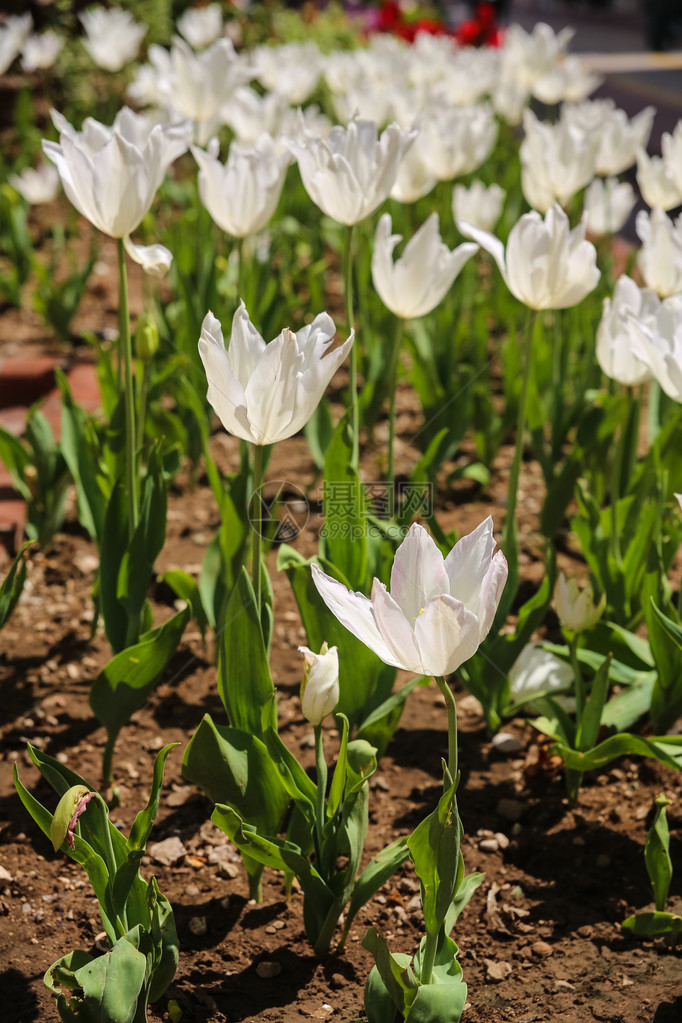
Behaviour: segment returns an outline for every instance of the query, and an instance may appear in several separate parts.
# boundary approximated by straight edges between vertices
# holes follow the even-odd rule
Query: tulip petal
[[[404,666],[394,656],[392,651],[381,635],[377,626],[371,601],[361,593],[351,591],[344,585],[323,572],[316,564],[312,562],[311,569],[314,583],[324,602],[331,612],[353,635],[372,650],[385,663],[398,667]]]
[[[408,620],[415,620],[430,601],[437,595],[451,591],[442,554],[426,529],[415,522],[396,552],[392,568],[390,585],[392,598]]]
[[[471,237],[477,244],[492,256],[497,264],[503,279],[507,282],[507,270],[504,245],[496,236],[489,232],[481,230],[465,222],[458,222],[457,226],[460,233],[467,237]]]
[[[251,376],[245,388],[247,410],[252,431],[258,444],[270,444],[287,438],[297,431],[291,426],[295,407],[297,378],[301,373],[303,358],[298,349],[295,336],[291,330],[284,328],[278,337],[265,346],[265,350],[259,361],[257,369]],[[314,409],[309,409],[310,415]]]
[[[207,378],[208,384],[207,398],[209,402],[220,419],[225,429],[244,440],[255,442],[247,416],[245,391],[233,371],[225,348],[222,329],[216,317],[210,311],[204,319],[199,344],[199,351]]]
[[[493,518],[489,516],[470,533],[460,538],[445,559],[444,566],[449,582],[440,592],[448,592],[476,613],[481,582],[489,568],[496,545],[493,533]]]
[[[377,627],[382,637],[392,652],[394,660],[390,662],[409,671],[424,673],[419,650],[415,642],[412,624],[383,584],[375,577],[372,588],[372,606]]]
[[[123,239],[125,250],[133,261],[141,265],[145,273],[156,278],[162,278],[169,270],[173,257],[169,249],[158,243],[147,246],[138,245],[134,244],[128,235]]]
[[[494,556],[481,585],[477,614],[479,621],[479,642],[482,642],[489,632],[495,616],[502,592],[506,583],[508,575],[508,567],[506,559],[502,552],[498,551]]]
[[[444,676],[453,672],[476,652],[480,643],[479,622],[475,615],[458,600],[446,594],[442,594],[429,604],[415,622],[414,637],[420,652],[424,673],[436,676]]]

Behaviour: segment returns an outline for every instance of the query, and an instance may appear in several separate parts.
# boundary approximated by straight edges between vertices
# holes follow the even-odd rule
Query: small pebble
[[[498,851],[498,841],[494,838],[490,838],[488,839],[484,839],[479,842],[479,849],[484,852],[492,853]]]
[[[503,833],[497,832],[494,837],[497,843],[499,849],[504,850],[508,848],[510,844],[509,838]]]
[[[499,732],[492,738],[491,743],[494,750],[498,753],[509,755],[517,753],[521,750],[522,744],[518,738],[510,733],[506,732]]]
[[[547,957],[553,955],[553,947],[546,942],[539,940],[534,943],[531,947],[531,951],[535,956],[542,957]]]
[[[206,935],[208,929],[207,924],[206,917],[202,916],[195,917],[192,917],[189,922],[189,928],[192,934],[196,936],[202,936]]]
[[[273,961],[262,961],[256,965],[256,971],[259,977],[266,979],[273,978],[281,973],[281,964]]]
[[[217,872],[219,876],[228,879],[235,879],[239,874],[239,869],[238,865],[228,860],[224,859],[218,863]]]

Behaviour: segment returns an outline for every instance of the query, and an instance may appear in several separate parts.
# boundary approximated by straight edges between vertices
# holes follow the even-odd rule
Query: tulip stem
[[[324,755],[322,732],[321,724],[314,725],[315,756],[317,779],[316,814],[316,832],[317,860],[316,868],[323,878],[323,829],[326,817],[326,803],[327,767]]]
[[[359,465],[359,417],[358,394],[358,363],[357,342],[351,346],[350,359],[350,391],[352,442],[352,467],[357,470]],[[345,237],[344,258],[344,288],[347,324],[349,333],[353,329],[354,323],[353,299],[352,264],[352,251],[353,225],[347,225]]]
[[[237,261],[238,265],[237,272],[236,295],[236,308],[238,308],[242,299],[243,279],[243,248],[244,238],[237,238],[236,241]]]
[[[123,363],[126,434],[126,479],[128,514],[128,533],[131,541],[137,525],[138,503],[137,499],[136,444],[136,431],[134,397],[134,386],[132,368],[132,349],[130,327],[128,289],[123,240],[118,237],[117,244],[119,279],[119,342],[121,359]]]
[[[390,486],[394,481],[394,455],[397,381],[403,325],[403,319],[397,316],[395,336],[392,350],[390,354],[389,371],[389,421],[387,481]]]
[[[253,466],[253,488],[251,506],[251,522],[253,537],[252,566],[252,577],[257,611],[260,619],[261,609],[261,548],[263,521],[262,509],[263,461],[263,446],[256,443],[254,447]]]
[[[511,592],[515,592],[518,579],[518,564],[516,510],[518,490],[523,454],[527,399],[532,357],[532,343],[534,328],[539,321],[537,317],[528,319],[524,328],[521,349],[521,357],[523,365],[522,385],[518,408],[514,455],[510,472],[508,488],[507,505],[501,545],[510,563],[510,578],[508,584]],[[514,565],[515,572],[511,570]]]
[[[454,693],[448,684],[442,676],[434,676],[437,685],[445,700],[448,716],[448,768],[453,782],[457,785],[458,763],[457,732],[457,711]]]

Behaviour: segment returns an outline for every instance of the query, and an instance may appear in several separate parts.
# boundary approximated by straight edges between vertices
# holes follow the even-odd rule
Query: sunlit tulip
[[[176,22],[178,32],[196,51],[209,46],[220,37],[223,31],[223,20],[221,7],[220,3],[211,3],[204,7],[187,8]]]
[[[531,643],[524,647],[509,672],[512,702],[517,704],[548,695],[555,699],[557,694],[569,692],[574,687],[574,676],[571,666],[538,644]]]
[[[299,650],[305,657],[305,671],[301,689],[302,713],[312,725],[319,725],[334,710],[339,699],[339,663],[337,647],[330,647],[324,642],[318,655],[305,646],[299,646]]]
[[[379,656],[387,664],[420,674],[444,676],[452,672],[473,655],[490,630],[507,576],[507,564],[502,552],[495,553],[492,518],[488,518],[471,533],[461,538],[445,559],[426,529],[414,523],[396,553],[392,567],[390,592],[378,579],[374,578],[371,599],[352,591],[326,574],[316,564],[312,565],[313,580],[325,604],[345,627]]]
[[[536,82],[551,73],[562,58],[567,47],[574,34],[574,28],[564,28],[558,34],[546,23],[540,22],[535,24],[531,33],[526,32],[519,24],[510,25],[505,34],[505,44],[502,54],[503,68],[505,74],[530,90],[535,86]]]
[[[417,142],[409,147],[399,166],[397,176],[390,193],[390,197],[401,203],[410,204],[427,195],[435,186],[438,180],[426,163],[423,151]]]
[[[479,249],[475,243],[464,243],[452,251],[441,241],[438,213],[432,213],[407,244],[401,256],[394,263],[392,253],[402,236],[391,234],[392,223],[390,214],[383,214],[377,226],[372,261],[372,279],[376,290],[385,306],[398,317],[410,319],[426,315],[441,302],[465,263]]]
[[[601,617],[606,606],[606,595],[604,592],[599,602],[595,602],[593,589],[589,580],[581,590],[576,579],[572,577],[567,579],[562,571],[557,580],[554,592],[554,606],[562,628],[578,633],[591,629]]]
[[[554,69],[536,80],[532,88],[533,96],[545,104],[552,105],[561,102],[581,102],[587,97],[603,82],[603,78],[588,71],[578,56],[568,56],[556,65]]]
[[[165,48],[153,43],[149,48],[148,55],[149,63],[138,67],[135,77],[126,90],[126,95],[136,104],[141,107],[150,106],[159,108],[166,111],[172,111],[171,84],[172,65],[170,52]]]
[[[215,138],[207,153],[192,145],[191,150],[200,168],[198,178],[200,199],[217,225],[223,230],[234,237],[242,238],[263,229],[273,215],[280,197],[290,159],[289,152],[277,156],[271,135],[263,134],[253,148],[247,148],[233,141],[225,165],[218,158],[218,144]]]
[[[238,55],[231,40],[222,37],[202,53],[195,54],[183,39],[175,37],[171,51],[171,68],[168,85],[169,97],[173,107],[181,115],[192,119],[196,126],[196,141],[202,146],[213,133],[220,120],[221,111],[236,89],[252,79],[255,69]]]
[[[315,89],[321,73],[323,58],[317,46],[311,42],[304,43],[290,43],[274,47],[266,45],[257,47],[253,53],[253,59],[257,69],[257,77],[267,90],[276,91],[284,95],[290,104],[296,106],[303,104],[310,96]]]
[[[463,185],[456,185],[453,190],[452,205],[454,222],[463,221],[483,231],[492,232],[500,217],[506,193],[499,185],[495,184],[487,187],[479,180],[474,180],[468,188]]]
[[[4,74],[10,67],[23,48],[33,26],[33,21],[30,12],[23,15],[10,15],[0,26],[0,75]]]
[[[522,189],[529,204],[542,213],[546,213],[554,202],[564,205],[581,189],[589,183],[594,175],[598,138],[596,133],[583,131],[563,119],[555,124],[540,122],[529,108],[524,114],[525,137],[520,148],[522,167]]]
[[[596,266],[596,248],[585,239],[585,221],[570,231],[568,217],[557,204],[547,211],[544,220],[535,210],[523,215],[510,231],[506,251],[501,241],[490,233],[481,231],[465,223],[458,223],[460,231],[473,239],[493,256],[509,289],[521,302],[533,309],[560,309],[576,305],[596,287],[601,273]]]
[[[492,94],[492,104],[495,111],[509,126],[516,127],[521,124],[524,112],[530,99],[530,94],[528,88],[509,78],[501,77]]]
[[[663,154],[675,178],[678,188],[682,190],[682,120],[679,120],[672,134],[670,133],[663,133],[661,140],[661,146]]]
[[[665,156],[649,156],[641,149],[637,154],[637,181],[643,200],[651,207],[659,207],[664,210],[670,210],[682,204],[682,188],[678,182],[677,170]]]
[[[624,110],[616,108],[612,99],[600,99],[576,104],[572,106],[567,105],[562,108],[562,118],[585,130],[597,130],[599,142],[595,167],[596,173],[603,176],[620,174],[634,164],[638,148],[646,148],[651,131],[655,112],[653,107],[644,108],[631,120]]]
[[[8,180],[9,184],[31,205],[37,205],[51,202],[56,198],[59,187],[59,173],[53,165],[43,162],[36,169],[26,168],[20,175],[9,175]]]
[[[286,115],[290,109],[288,102],[285,97],[275,91],[262,96],[249,86],[242,86],[235,91],[222,110],[222,118],[233,130],[238,140],[244,145],[254,145],[265,131],[274,138],[279,135]]]
[[[358,223],[371,213],[387,198],[396,178],[400,162],[418,132],[405,129],[394,123],[388,126],[378,139],[377,127],[374,122],[353,118],[345,128],[337,125],[332,128],[327,139],[307,135],[302,139],[287,139],[288,144],[297,161],[303,183],[311,199],[328,216],[348,226]]]
[[[596,356],[602,370],[610,378],[626,386],[636,386],[651,378],[652,374],[648,365],[637,354],[639,333],[637,325],[654,323],[662,302],[651,289],[641,289],[628,276],[622,276],[617,281],[612,299],[606,298],[596,338]]]
[[[419,138],[415,144],[420,147],[426,167],[440,180],[448,181],[474,171],[484,163],[494,148],[498,130],[492,108],[487,105],[480,104],[474,107],[460,108],[439,105],[427,110],[420,124]]]
[[[638,265],[647,286],[652,288],[662,299],[682,291],[682,214],[673,222],[661,208],[654,208],[649,215],[644,209],[638,213],[636,219],[636,232],[643,244],[638,255]]]
[[[27,38],[22,49],[21,65],[23,70],[30,73],[37,70],[43,70],[53,66],[64,44],[64,38],[49,30],[39,35],[32,35]]]
[[[86,33],[83,43],[92,60],[101,68],[110,72],[117,72],[137,57],[142,40],[147,31],[147,27],[134,21],[130,12],[119,7],[106,8],[102,7],[93,7],[78,15]]]
[[[637,332],[636,353],[649,367],[657,381],[668,396],[678,403],[682,402],[682,294],[665,299],[662,303],[654,322],[646,322],[636,321],[635,326]]]
[[[334,323],[327,313],[319,314],[312,323],[294,333],[287,327],[268,345],[252,324],[242,301],[234,317],[229,345],[226,349],[220,322],[209,312],[203,321],[199,350],[208,381],[208,399],[226,429],[234,435],[258,445],[271,444],[292,436],[300,430],[312,415],[333,375],[349,353],[355,333],[332,352],[328,351],[336,333]]]
[[[60,133],[59,143],[43,140],[43,149],[46,155],[57,167],[65,193],[77,210],[102,232],[114,238],[123,238],[130,256],[152,274],[159,275],[170,260],[170,253],[161,246],[133,246],[129,238],[149,209],[159,186],[171,163],[187,148],[191,126],[188,121],[166,126],[156,125],[150,128],[148,119],[124,107],[117,115],[111,128],[91,118],[85,119],[82,132],[77,132],[60,113],[52,112],[53,121]]]
[[[606,179],[595,178],[586,190],[584,200],[587,228],[592,235],[598,237],[618,232],[625,224],[634,206],[636,200],[633,188],[628,182],[619,182],[617,178],[610,177]]]

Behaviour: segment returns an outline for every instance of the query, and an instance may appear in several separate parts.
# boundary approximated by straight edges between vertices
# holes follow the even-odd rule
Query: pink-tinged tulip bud
[[[328,647],[326,640],[322,645],[320,653],[316,654],[306,647],[298,647],[305,659],[305,669],[301,689],[302,713],[311,724],[318,725],[334,710],[339,698],[339,665],[337,647]]]
[[[61,798],[55,811],[50,829],[50,837],[55,851],[59,850],[65,839],[72,849],[75,845],[74,834],[76,825],[80,816],[84,811],[95,793],[83,785],[76,785],[69,789]]]

